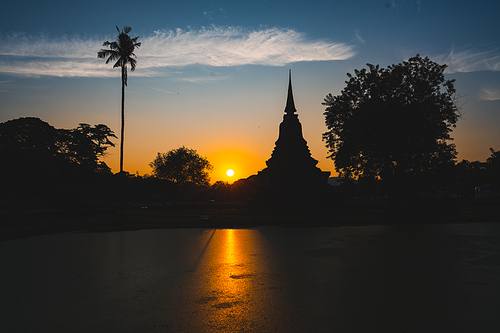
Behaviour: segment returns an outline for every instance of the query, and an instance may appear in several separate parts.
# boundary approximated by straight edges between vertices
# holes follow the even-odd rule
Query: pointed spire
[[[293,95],[292,91],[291,74],[291,68],[289,71],[289,80],[288,93],[286,105],[284,112],[288,115],[293,115],[296,111],[294,103]]]

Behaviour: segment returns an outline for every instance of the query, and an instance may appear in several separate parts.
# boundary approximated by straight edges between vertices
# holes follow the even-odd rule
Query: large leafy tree
[[[105,156],[109,147],[114,147],[114,143],[110,139],[116,137],[111,129],[103,124],[92,126],[88,124],[82,123],[75,129],[57,129],[38,118],[32,117],[14,119],[0,124],[0,156],[3,160],[2,167],[10,166],[15,173],[21,169],[28,169],[32,172],[54,168],[63,169],[78,165],[80,171],[99,172],[103,162],[98,160]]]
[[[133,28],[125,26],[121,32],[117,26],[116,28],[119,34],[116,41],[111,42],[107,41],[103,43],[103,47],[109,47],[109,49],[101,49],[98,53],[98,58],[107,58],[105,63],[114,62],[113,68],[121,68],[122,93],[121,98],[121,120],[120,155],[120,173],[123,173],[123,154],[124,132],[124,112],[125,90],[125,86],[127,86],[127,66],[130,65],[131,71],[135,70],[137,63],[134,51],[140,47],[141,43],[137,41],[139,37],[130,37],[129,34]]]
[[[418,55],[402,63],[384,68],[368,64],[368,69],[355,70],[354,75],[348,74],[349,80],[339,96],[328,94],[322,104],[326,106],[325,119],[328,130],[323,137],[337,170],[342,176],[381,179],[391,188],[392,195],[400,195],[402,191],[424,184],[426,180],[431,180],[445,168],[453,165],[456,154],[455,145],[450,143],[452,139],[450,135],[459,117],[455,96],[454,80],[445,80],[444,73],[446,67]]]
[[[107,155],[107,148],[116,146],[111,142],[110,138],[116,138],[114,132],[107,126],[103,124],[99,124],[94,126],[81,122],[77,128],[69,130],[59,130],[62,139],[59,144],[60,146],[59,150],[65,154],[65,158],[72,163],[76,164],[96,172],[102,172],[110,169],[103,162],[99,162],[99,159]]]
[[[107,148],[115,145],[109,140],[116,137],[111,129],[105,125],[101,124],[93,126],[86,124],[80,124],[76,129],[57,129],[38,118],[29,117],[11,120],[0,124],[0,184],[0,196],[15,193],[24,196],[35,196],[44,197],[45,193],[63,188],[69,188],[72,192],[74,183],[78,178],[84,181],[96,178],[96,173],[110,173],[111,171],[104,161],[99,161],[101,157],[105,156]]]
[[[171,150],[166,153],[158,153],[155,159],[149,165],[152,169],[152,176],[162,179],[165,179],[177,184],[183,184],[190,183],[198,185],[209,186],[210,177],[208,173],[212,171],[213,167],[206,158],[199,155],[196,150],[190,149],[183,146],[177,149]]]

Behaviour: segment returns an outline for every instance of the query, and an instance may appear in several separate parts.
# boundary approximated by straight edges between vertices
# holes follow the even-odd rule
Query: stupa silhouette
[[[288,93],[285,110],[285,114],[279,128],[279,135],[270,159],[266,161],[267,167],[259,172],[257,176],[259,185],[256,200],[260,206],[269,206],[284,205],[292,207],[299,207],[326,201],[331,188],[327,181],[331,172],[323,171],[315,165],[319,162],[312,157],[302,133],[302,126],[298,118],[297,111],[295,107],[292,88],[291,73],[290,69],[289,74]]]

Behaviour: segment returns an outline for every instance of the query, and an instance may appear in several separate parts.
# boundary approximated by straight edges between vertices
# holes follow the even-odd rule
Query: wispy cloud
[[[230,75],[224,75],[222,76],[193,76],[179,77],[172,80],[177,81],[179,81],[195,83],[208,83],[213,82],[222,81],[230,77],[228,76]]]
[[[213,66],[238,66],[251,64],[255,65],[282,66],[292,62],[305,61],[343,60],[354,56],[353,47],[346,44],[321,41],[307,41],[304,35],[293,30],[273,28],[249,31],[241,28],[230,27],[226,28],[213,27],[196,31],[178,29],[174,31],[157,31],[154,35],[143,40],[145,46],[141,54],[151,67],[165,67],[186,66],[194,64]]]
[[[500,88],[488,87],[483,87],[477,96],[479,100],[486,101],[496,101],[500,100]]]
[[[481,52],[472,50],[466,50],[464,51],[456,52],[452,51],[448,54],[440,55],[432,58],[437,62],[445,64],[449,66],[446,70],[446,73],[460,73],[482,71],[500,71],[500,54],[496,51],[485,51]]]
[[[211,20],[212,20],[212,17],[213,11],[205,11],[204,10],[203,15]]]
[[[168,94],[172,94],[175,92],[159,89],[154,87],[150,88],[156,91]]]
[[[323,40],[315,41],[308,40],[306,36],[292,29],[264,28],[257,30],[250,30],[238,27],[213,27],[197,30],[168,30],[156,31],[153,35],[141,37],[142,46],[136,53],[139,58],[139,65],[134,75],[143,76],[157,76],[162,74],[167,67],[183,67],[197,64],[216,67],[223,66],[263,65],[268,66],[283,66],[290,63],[304,61],[320,61],[345,60],[355,55],[353,46],[343,43],[337,43]],[[29,76],[88,77],[108,77],[118,75],[101,59],[97,59],[97,51],[101,48],[102,42],[114,38],[69,38],[51,39],[41,36],[11,35],[7,37],[0,37],[0,73],[9,73]]]
[[[362,43],[366,43],[366,42],[361,36],[359,32],[359,31],[356,30],[355,33],[356,39]]]

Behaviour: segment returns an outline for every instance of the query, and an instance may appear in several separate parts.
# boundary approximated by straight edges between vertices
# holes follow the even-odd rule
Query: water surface
[[[0,331],[5,332],[241,332],[249,331],[266,332],[351,332],[355,331],[406,332],[436,331],[473,332],[497,332],[500,321],[500,224],[476,224],[319,228],[266,228],[213,230],[197,229],[172,229],[76,234],[69,233],[0,242],[0,290],[2,297]]]

